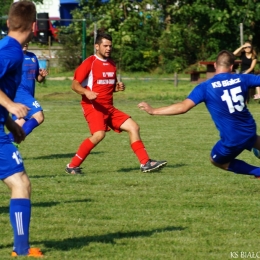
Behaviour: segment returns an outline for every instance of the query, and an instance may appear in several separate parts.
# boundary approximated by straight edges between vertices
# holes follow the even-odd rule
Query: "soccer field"
[[[137,108],[137,104],[143,100],[157,106],[167,105],[182,99],[187,95],[193,86],[187,83],[180,84],[178,88],[174,87],[172,82],[164,81],[128,81],[125,93],[116,93],[115,106],[129,114],[141,126],[141,135],[147,150],[152,159],[167,160],[169,164],[159,172],[145,174],[140,171],[138,161],[130,148],[127,133],[108,132],[106,137],[92,152],[82,165],[84,174],[73,176],[66,174],[64,170],[83,139],[90,135],[79,104],[79,96],[70,91],[70,80],[54,81],[48,80],[45,86],[36,88],[37,98],[44,109],[45,121],[42,125],[34,130],[20,146],[20,151],[32,183],[32,217],[30,231],[31,247],[40,247],[47,259],[71,259],[132,260],[143,259],[162,260],[169,259],[184,260],[197,259],[201,260],[242,258],[246,254],[252,253],[260,255],[259,242],[259,193],[260,181],[245,175],[236,175],[213,167],[209,161],[209,155],[212,147],[218,139],[218,133],[204,105],[200,105],[184,115],[169,117],[160,117],[150,116]],[[0,196],[0,259],[8,259],[12,250],[12,231],[9,221],[8,207],[10,195],[5,185],[1,183]],[[252,153],[246,151],[238,157],[257,166],[260,162]],[[260,122],[260,104],[252,100],[249,107],[257,122]]]

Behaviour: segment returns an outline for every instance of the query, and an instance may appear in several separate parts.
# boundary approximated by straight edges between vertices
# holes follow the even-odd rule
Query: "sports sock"
[[[10,221],[13,229],[14,237],[14,248],[13,250],[19,255],[27,255],[30,247],[29,244],[29,229],[31,213],[31,203],[29,199],[25,199],[21,198],[22,199],[11,199],[9,208],[10,214]]]
[[[30,134],[33,130],[35,128],[39,125],[38,121],[34,118],[32,118],[30,119],[24,123],[24,125],[22,127],[26,135],[26,136]],[[14,138],[12,133],[9,133],[8,135],[10,140],[13,142],[14,142]]]
[[[34,118],[32,118],[30,119],[24,123],[24,125],[22,127],[24,131],[26,134],[26,136],[30,134],[33,130],[35,128],[39,125],[38,121]]]
[[[144,145],[142,141],[140,140],[137,141],[131,144],[131,147],[133,151],[136,155],[138,159],[140,162],[140,164],[146,164],[149,159],[149,157]]]
[[[241,160],[235,159],[231,161],[229,166],[228,169],[228,170],[238,174],[253,175],[259,177],[260,175],[260,168],[252,165],[250,165],[243,161]]]
[[[69,163],[69,167],[79,167],[81,164],[89,154],[91,151],[95,146],[89,139],[85,139],[81,144],[77,152],[73,158],[72,159],[70,165]]]

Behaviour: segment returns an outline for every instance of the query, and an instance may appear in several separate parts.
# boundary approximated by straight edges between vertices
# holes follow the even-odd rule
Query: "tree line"
[[[87,24],[87,38],[88,54],[93,53],[94,31],[95,26],[101,31],[109,32],[113,38],[113,57],[123,71],[152,71],[156,70],[169,73],[178,72],[199,61],[204,60],[214,60],[219,51],[225,49],[232,51],[240,46],[240,24],[243,23],[243,39],[252,41],[257,50],[260,50],[260,1],[252,0],[179,0],[111,0],[107,3],[102,3],[96,0],[88,0],[87,2],[83,1],[78,9],[73,11],[73,18],[78,19],[86,18]],[[70,29],[74,35],[73,40],[70,35],[69,45],[72,44],[74,50],[80,55],[81,47],[81,27],[79,22],[70,24]]]
[[[243,23],[243,39],[251,41],[256,50],[260,52],[260,2],[256,0],[144,0],[111,0],[105,3],[98,0],[82,0],[77,8],[72,13],[74,19],[86,19],[86,37],[87,55],[93,54],[93,45],[95,34],[94,28],[111,34],[113,38],[113,57],[122,71],[154,71],[171,73],[180,71],[201,60],[214,60],[219,51],[225,49],[232,51],[240,46],[240,24]],[[75,59],[63,64],[70,69],[78,65],[82,51],[82,23],[75,21],[67,27],[61,28],[60,34],[61,42],[66,46],[66,57],[69,52]],[[10,0],[1,0],[5,3],[10,3]]]

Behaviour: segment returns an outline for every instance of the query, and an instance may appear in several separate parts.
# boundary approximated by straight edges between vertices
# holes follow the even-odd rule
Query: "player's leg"
[[[90,153],[93,148],[101,141],[105,138],[105,133],[108,129],[107,128],[106,122],[107,118],[102,112],[97,110],[93,108],[93,106],[86,105],[82,105],[85,118],[88,123],[89,128],[92,135],[84,140],[80,145],[74,157],[72,158],[70,163],[66,165],[65,172],[66,172],[70,174],[80,174],[81,170],[80,166],[84,161]]]
[[[22,100],[24,101],[19,100],[20,102],[28,106],[30,109],[27,115],[24,119],[17,119],[14,115],[12,116],[13,120],[20,125],[23,129],[27,137],[33,130],[41,124],[43,123],[44,119],[44,117],[43,110],[41,106],[35,98],[31,96],[26,96],[26,99]],[[12,133],[9,133],[8,135],[11,141],[14,142],[14,139]]]
[[[80,166],[84,161],[90,153],[93,148],[105,137],[105,131],[99,131],[97,132],[96,132],[90,137],[84,140],[80,145],[75,155],[71,160],[71,161],[67,166],[65,170],[67,173],[72,174],[79,174],[81,173],[81,169]]]
[[[226,147],[222,145],[221,141],[220,141],[216,143],[211,152],[211,159],[210,157],[211,162],[214,166],[218,167],[224,170],[231,171],[237,174],[252,175],[256,177],[260,177],[260,168],[256,166],[251,165],[241,160],[235,158],[239,155],[239,154],[250,146],[252,147],[250,143],[251,141],[248,142],[248,144],[230,148],[231,147]]]
[[[115,112],[114,121],[114,126],[117,124],[121,124],[120,125],[119,129],[121,131],[125,131],[129,134],[130,144],[133,151],[137,157],[140,163],[140,168],[142,172],[148,172],[159,169],[167,164],[167,161],[158,161],[150,159],[150,158],[141,139],[140,134],[140,128],[138,124],[131,118],[129,116],[123,123],[119,123],[123,121],[119,119],[121,118],[119,117],[124,118],[123,113],[121,116],[119,110],[116,114]]]
[[[0,174],[1,179],[8,187],[11,191],[11,198],[9,207],[10,217],[10,221],[13,229],[14,239],[14,246],[12,256],[23,255],[43,255],[40,251],[35,249],[31,249],[29,243],[29,230],[31,214],[31,200],[30,202],[31,186],[30,181],[24,170],[23,163],[19,151],[10,143],[1,145],[0,152],[0,172],[3,174]],[[33,254],[29,252],[32,250],[35,252]]]
[[[33,130],[41,124],[42,124],[44,120],[44,116],[43,111],[39,111],[35,113],[34,113],[29,120],[28,120],[24,123],[22,127],[26,134],[26,136],[30,134]]]

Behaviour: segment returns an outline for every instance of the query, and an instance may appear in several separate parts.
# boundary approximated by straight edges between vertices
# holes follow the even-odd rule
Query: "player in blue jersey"
[[[15,122],[22,127],[26,135],[26,136],[32,132],[34,128],[38,126],[43,123],[44,119],[43,109],[39,103],[34,97],[35,93],[35,80],[39,82],[39,83],[43,82],[45,78],[48,74],[47,70],[39,67],[38,59],[34,53],[28,51],[28,43],[25,43],[23,47],[24,59],[23,63],[22,76],[22,80],[17,90],[14,102],[22,103],[23,104],[30,108],[30,109],[26,117],[19,119],[13,114],[12,117]],[[9,132],[9,137],[11,141],[15,143],[13,134]]]
[[[41,250],[34,248],[30,248],[29,241],[29,229],[31,214],[31,200],[30,202],[31,186],[30,181],[25,171],[23,161],[19,152],[11,142],[7,134],[5,133],[4,126],[14,135],[14,140],[18,143],[24,140],[25,134],[21,127],[12,120],[8,113],[14,114],[19,119],[25,117],[29,108],[25,105],[13,102],[17,89],[21,81],[22,73],[23,54],[22,49],[23,44],[30,40],[35,26],[36,16],[36,9],[34,4],[30,1],[19,1],[12,4],[9,11],[7,23],[8,29],[8,35],[0,41],[0,132],[0,178],[8,187],[11,191],[11,198],[9,208],[10,220],[13,230],[14,243],[12,256],[26,255],[36,257],[42,256]]]
[[[260,85],[260,76],[256,76],[251,74],[231,74],[234,61],[234,56],[231,52],[224,50],[218,54],[215,64],[216,73],[214,77],[196,86],[184,101],[165,107],[153,108],[144,101],[137,105],[141,109],[152,115],[176,115],[185,113],[200,103],[204,102],[216,126],[220,133],[220,139],[215,145],[212,150],[210,159],[212,164],[224,170],[231,171],[238,174],[252,175],[256,177],[260,177],[260,168],[255,166],[250,165],[243,161],[235,158],[244,150],[252,150],[253,147],[260,150],[260,137],[256,133],[256,124],[245,103],[249,89],[249,87],[255,87]]]

